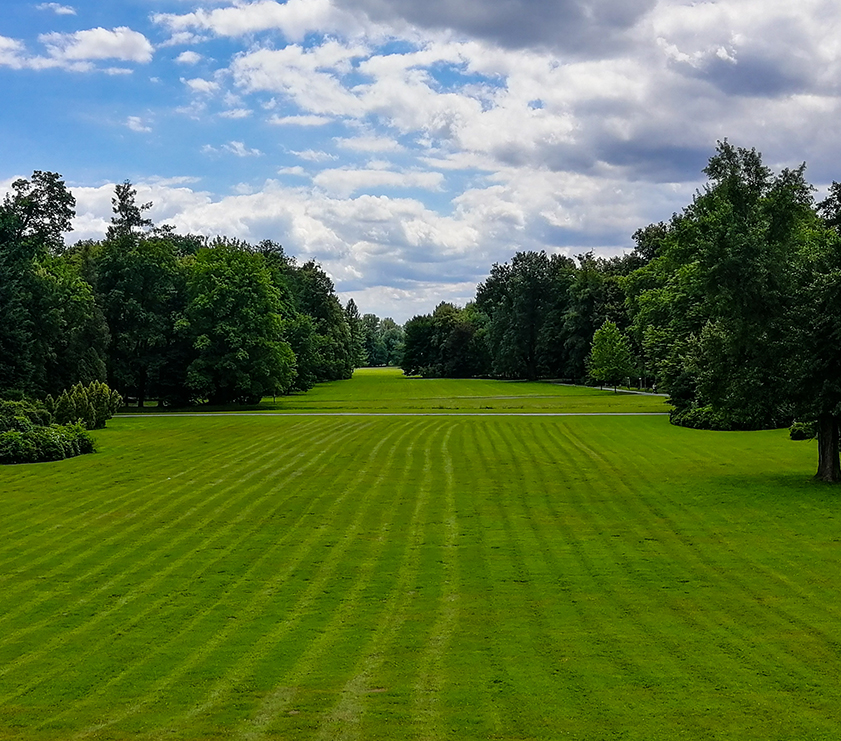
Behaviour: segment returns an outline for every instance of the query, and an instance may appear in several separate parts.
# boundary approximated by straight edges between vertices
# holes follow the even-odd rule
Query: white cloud
[[[245,143],[238,141],[231,141],[230,143],[223,145],[223,149],[239,157],[261,156],[263,154],[258,148],[250,149],[243,144]]]
[[[18,40],[7,37],[0,36],[0,65],[7,66],[16,69],[20,69],[26,66],[25,51],[25,47],[23,43]]]
[[[247,147],[242,141],[232,141],[224,144],[219,148],[214,147],[210,145],[203,145],[201,152],[208,154],[217,154],[225,152],[241,157],[251,157],[262,156],[263,152],[256,148],[252,149]]]
[[[135,116],[129,116],[126,121],[126,126],[133,131],[141,133],[150,132],[151,128],[145,123],[141,117]]]
[[[203,59],[202,55],[192,50],[187,50],[178,55],[175,59],[176,62],[180,64],[190,65],[194,65]]]
[[[330,123],[332,119],[324,116],[304,115],[292,115],[288,116],[272,116],[268,122],[273,125],[285,126],[290,125],[305,127],[319,127]]]
[[[346,198],[357,191],[372,189],[417,188],[434,191],[440,189],[444,179],[442,173],[432,172],[398,172],[384,169],[380,167],[365,169],[329,169],[321,171],[314,177],[313,183],[329,192]]]
[[[324,162],[338,159],[336,155],[324,151],[316,150],[305,150],[301,151],[291,151],[292,154],[301,159],[313,162]]]
[[[363,48],[344,46],[334,41],[327,41],[321,46],[306,50],[297,45],[291,45],[279,50],[263,49],[237,57],[230,68],[236,85],[247,92],[263,91],[283,94],[309,114],[333,116],[340,115],[358,116],[364,114],[364,109],[357,97],[345,87],[340,77],[351,70],[351,61],[368,53]]]
[[[232,6],[210,10],[201,9],[185,14],[155,14],[152,19],[175,33],[182,33],[195,30],[209,32],[219,36],[239,37],[260,32],[278,30],[289,40],[302,40],[308,32],[331,33],[340,33],[344,35],[355,35],[362,31],[362,24],[353,14],[340,10],[329,0],[288,0],[282,3],[271,0],[259,0],[255,2],[238,2]]]
[[[400,152],[405,150],[395,139],[381,136],[359,136],[350,138],[335,138],[336,144],[341,148],[359,152]]]
[[[132,30],[127,27],[119,27],[112,30],[97,28],[70,33],[50,33],[39,36],[39,40],[46,46],[50,58],[67,62],[109,59],[147,63],[152,59],[153,47],[143,34]]]
[[[252,111],[248,109],[238,108],[228,110],[218,113],[219,117],[230,119],[241,119],[246,118],[252,115]]]
[[[200,94],[212,94],[216,92],[221,88],[218,82],[201,78],[197,78],[189,79],[181,78],[181,82],[189,87],[192,92]]]
[[[76,10],[72,7],[53,2],[43,3],[36,6],[36,9],[41,10],[50,10],[59,15],[77,15]]]

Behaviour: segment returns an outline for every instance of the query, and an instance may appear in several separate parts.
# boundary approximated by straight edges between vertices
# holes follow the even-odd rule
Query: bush
[[[683,410],[673,410],[670,414],[670,420],[672,424],[691,428],[723,431],[736,429],[732,422],[722,413],[709,406],[693,407]]]
[[[53,404],[55,419],[60,424],[70,424],[81,420],[88,429],[97,429],[105,427],[106,423],[120,407],[123,401],[119,393],[111,389],[105,384],[94,380],[87,386],[78,383],[69,390],[64,390],[58,399],[47,401]]]
[[[816,421],[813,420],[809,421],[803,421],[795,422],[791,425],[789,434],[791,440],[810,440],[817,437],[817,425]]]
[[[53,419],[47,408],[40,402],[29,400],[20,400],[16,401],[0,400],[0,432],[11,430],[23,431],[29,429],[29,425],[42,426],[52,423]]]
[[[95,447],[93,438],[80,422],[67,425],[32,426],[28,431],[10,430],[0,433],[0,463],[6,464],[54,461],[94,452]]]

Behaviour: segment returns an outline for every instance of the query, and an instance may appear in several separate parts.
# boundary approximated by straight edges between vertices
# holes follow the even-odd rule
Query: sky
[[[179,232],[234,237],[254,243],[271,238],[301,261],[315,259],[329,273],[342,300],[354,299],[360,310],[402,322],[447,300],[463,306],[495,262],[506,262],[519,250],[611,256],[632,250],[634,231],[686,207],[704,180],[702,169],[720,139],[759,151],[772,169],[808,163],[807,176],[820,192],[841,176],[841,4],[834,0],[444,0],[132,0],[61,3],[6,0],[0,19],[0,191],[36,170],[59,171],[77,199],[77,215],[67,243],[105,236],[115,183],[131,180],[155,224],[172,224]]]

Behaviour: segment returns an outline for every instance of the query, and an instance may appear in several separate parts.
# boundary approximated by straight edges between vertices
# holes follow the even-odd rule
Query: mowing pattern
[[[837,739],[841,728],[841,670],[838,505],[832,489],[807,482],[814,449],[787,442],[782,433],[716,434],[677,429],[658,418],[218,418],[120,420],[100,435],[102,454],[55,464],[11,467],[0,473],[0,737],[43,739],[365,739],[410,738]]]

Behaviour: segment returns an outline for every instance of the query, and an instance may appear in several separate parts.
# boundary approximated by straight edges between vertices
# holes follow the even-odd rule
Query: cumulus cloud
[[[444,179],[443,174],[436,172],[400,172],[388,170],[378,167],[370,167],[366,169],[356,169],[344,168],[323,170],[314,177],[313,182],[327,191],[342,197],[347,197],[356,192],[364,190],[399,189],[417,188],[429,190],[440,190]]]
[[[72,6],[68,6],[53,2],[43,3],[36,6],[36,9],[41,10],[49,10],[58,15],[77,15],[76,11]]]
[[[238,108],[223,111],[218,114],[220,117],[230,119],[241,119],[246,118],[252,115],[252,111],[248,109]]]
[[[20,69],[27,65],[25,56],[26,52],[25,45],[18,40],[7,37],[0,36],[0,65],[6,66],[15,69]]]
[[[176,57],[175,60],[178,64],[193,65],[202,60],[202,55],[192,50],[188,50],[183,52]]]
[[[206,161],[248,156],[253,179],[208,195],[189,183],[147,184],[165,203],[162,209],[180,230],[282,241],[292,254],[321,259],[345,295],[357,297],[361,306],[402,319],[443,299],[466,300],[493,261],[506,260],[518,249],[545,249],[574,254],[591,248],[609,255],[630,247],[629,234],[650,221],[662,220],[690,201],[717,138],[760,148],[774,168],[808,161],[820,183],[840,178],[841,145],[834,134],[841,107],[841,46],[837,39],[841,8],[822,0],[712,0],[703,3],[684,0],[482,0],[411,2],[404,0],[221,0],[154,17],[170,45],[224,38],[212,52],[220,68],[213,75],[182,77],[191,104],[181,110],[222,130]],[[10,67],[90,68],[94,58],[79,51],[93,39],[57,34],[44,57],[31,56],[22,40],[0,37],[0,64]],[[110,195],[99,210],[84,210],[76,230],[108,222]],[[196,50],[172,57],[179,66],[202,61]],[[149,121],[133,116],[124,125],[142,132],[150,127]],[[111,59],[139,62],[141,53]],[[216,49],[234,48],[227,60]]]
[[[382,136],[370,136],[360,136],[348,138],[336,138],[336,144],[341,148],[359,152],[399,152],[404,151],[404,147],[394,139]]]
[[[587,56],[598,54],[611,54],[628,47],[625,35],[648,12],[655,7],[656,0],[506,0],[462,0],[458,3],[447,0],[431,0],[419,3],[414,0],[336,0],[338,7],[352,11],[361,11],[374,20],[383,22],[406,21],[421,28],[455,32],[466,37],[485,40],[506,48],[521,48],[544,47]]]
[[[336,155],[320,150],[302,150],[300,151],[292,151],[291,153],[297,157],[312,162],[323,162],[337,159]]]
[[[218,82],[201,78],[186,79],[182,78],[181,82],[187,86],[192,92],[200,94],[211,94],[216,92],[221,88]]]
[[[55,32],[41,35],[39,39],[47,48],[48,53],[51,58],[68,62],[93,60],[114,59],[144,63],[151,61],[154,49],[144,35],[125,27],[120,27],[110,30],[98,27],[73,33],[59,33]]]
[[[133,131],[140,133],[150,132],[151,128],[145,123],[141,117],[135,116],[129,116],[126,121],[126,126]]]
[[[226,7],[209,10],[201,8],[187,14],[155,14],[152,19],[175,34],[190,33],[196,31],[212,33],[219,36],[236,37],[267,31],[279,31],[289,40],[300,41],[310,32],[352,34],[360,33],[362,26],[354,14],[342,10],[328,0],[288,0],[282,3],[271,0],[259,0],[255,2],[242,2]]]

